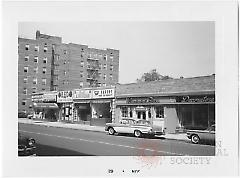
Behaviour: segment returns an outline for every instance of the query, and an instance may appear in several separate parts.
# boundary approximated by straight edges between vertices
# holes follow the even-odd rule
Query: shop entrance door
[[[142,119],[146,120],[146,111],[137,111],[137,117],[138,119]]]

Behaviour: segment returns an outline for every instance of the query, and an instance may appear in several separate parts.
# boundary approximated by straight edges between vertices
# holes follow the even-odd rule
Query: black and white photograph
[[[102,156],[140,156],[143,151],[146,156],[156,155],[162,156],[174,155],[215,156],[215,83],[214,22],[97,22],[63,23],[23,23],[19,22],[18,55],[18,104],[19,124],[18,128],[19,134],[19,155],[56,156],[72,155],[77,156],[85,155]],[[90,47],[87,42],[94,44],[108,47],[106,48]],[[54,31],[54,35],[43,34],[39,29],[47,31]],[[26,36],[33,36],[30,32],[36,30],[36,38],[22,38]],[[33,138],[30,145],[24,145],[25,139]],[[71,43],[64,43],[64,34],[66,35]],[[62,37],[56,36],[60,28]],[[77,42],[86,41],[82,44]]]
[[[3,141],[12,142],[10,150],[3,146],[3,152],[11,154],[10,158],[3,154],[7,163],[5,167],[5,175],[12,176],[99,176],[142,176],[193,175],[197,176],[214,175],[239,175],[239,141],[238,100],[237,2],[197,2],[193,3],[135,2],[101,2],[27,2],[25,7],[23,2],[6,2],[3,21],[6,26],[2,29],[8,34],[2,39],[5,43],[8,35],[13,44],[4,46],[3,54],[9,59],[2,66],[3,83]],[[232,165],[224,174],[216,171],[228,166]],[[9,173],[10,162],[17,171]]]

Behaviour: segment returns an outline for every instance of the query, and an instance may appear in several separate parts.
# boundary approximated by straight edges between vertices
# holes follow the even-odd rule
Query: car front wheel
[[[191,139],[192,143],[197,144],[199,143],[200,139],[198,135],[192,135]]]
[[[135,130],[134,132],[134,136],[137,137],[141,137],[142,134],[139,130]]]
[[[109,135],[113,135],[115,132],[115,131],[111,126],[108,130]]]

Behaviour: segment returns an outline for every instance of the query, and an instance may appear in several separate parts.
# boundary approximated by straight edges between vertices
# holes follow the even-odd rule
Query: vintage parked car
[[[140,137],[144,135],[148,135],[152,136],[159,135],[164,135],[165,133],[164,128],[160,126],[153,126],[149,121],[145,120],[123,119],[119,122],[121,123],[106,123],[105,130],[106,132],[107,130],[108,134],[113,135],[116,133],[134,134],[135,137]]]
[[[191,141],[192,143],[197,144],[201,142],[212,143],[210,144],[215,144],[215,125],[213,125],[204,130],[188,130],[187,133],[187,137],[192,140]]]
[[[36,143],[35,139],[28,137],[24,136],[20,133],[18,133],[18,156],[36,156]]]

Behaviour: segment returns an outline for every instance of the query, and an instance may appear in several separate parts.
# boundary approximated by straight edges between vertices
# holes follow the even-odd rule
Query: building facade
[[[32,94],[44,91],[62,91],[90,87],[106,87],[115,85],[119,79],[119,51],[114,49],[101,49],[91,48],[86,45],[75,44],[71,43],[68,44],[62,43],[62,38],[43,34],[38,31],[36,33],[36,39],[18,38],[18,57],[19,55],[18,64],[18,112],[29,112],[33,110],[33,104],[31,98]]]
[[[44,116],[55,116],[58,112],[58,116],[56,119],[61,122],[68,122],[80,124],[97,125],[103,126],[108,122],[113,122],[117,123],[122,119],[127,118],[131,118],[136,120],[141,119],[148,120],[154,125],[164,126],[166,133],[170,133],[183,132],[187,129],[194,129],[192,128],[204,129],[213,124],[215,124],[215,75],[208,76],[180,79],[171,79],[160,81],[139,83],[127,84],[119,84],[114,87],[95,87],[61,91],[53,93],[54,92],[47,92],[43,94],[36,94],[32,96],[34,108],[37,113],[41,112]],[[54,101],[54,95],[56,98]]]
[[[120,85],[116,86],[117,91],[116,91],[115,123],[124,118],[142,119],[147,120],[156,125],[162,125],[159,123],[164,123],[165,131],[167,133],[173,133],[183,131],[194,128],[203,129],[215,123],[215,75],[211,76],[200,77],[181,79],[173,79],[153,82],[139,83]]]

